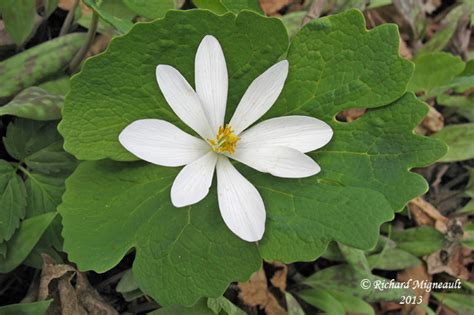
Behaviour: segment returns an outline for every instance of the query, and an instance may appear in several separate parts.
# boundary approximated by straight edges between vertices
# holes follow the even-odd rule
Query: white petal
[[[220,156],[217,163],[218,201],[221,214],[224,221],[230,230],[242,239],[251,242],[257,241],[262,238],[265,228],[266,214],[262,198],[256,188],[245,178],[237,171],[227,158]]]
[[[320,171],[320,167],[313,159],[297,150],[291,148],[279,146],[272,146],[268,147],[244,145],[238,144],[236,152],[230,157],[251,167],[261,172],[268,173],[278,177],[289,178],[299,178],[308,177],[316,174]]]
[[[230,122],[230,124],[235,133],[238,134],[256,121],[268,111],[277,99],[284,85],[284,83],[288,74],[288,60],[283,60],[274,65],[267,70],[253,81],[242,98]]]
[[[221,46],[215,37],[207,34],[202,41],[196,53],[195,66],[195,79],[196,91],[200,98],[205,112],[213,131],[217,133],[218,128],[223,125],[226,107],[228,88],[228,75],[224,55]]]
[[[304,116],[285,116],[266,120],[254,126],[243,132],[240,137],[239,145],[250,145],[256,147],[264,145],[271,146],[283,146],[295,149],[304,153],[309,152],[324,146],[332,139],[333,132],[330,126],[321,120],[312,117]]]
[[[212,138],[214,135],[210,128],[209,123],[202,107],[199,97],[182,75],[174,68],[168,65],[158,65],[156,69],[156,76],[158,84],[166,100],[172,109],[180,119],[200,135],[204,139]]]
[[[154,164],[165,166],[181,166],[194,161],[208,152],[210,148],[208,144],[202,140],[188,134],[166,121],[155,119],[144,119],[135,121],[122,130],[119,136],[119,142],[130,152],[139,158]]]
[[[211,151],[192,163],[186,165],[180,172],[174,181],[171,190],[171,199],[174,206],[178,207],[182,207],[194,204],[200,201],[206,197],[210,188],[217,160],[217,153]]]

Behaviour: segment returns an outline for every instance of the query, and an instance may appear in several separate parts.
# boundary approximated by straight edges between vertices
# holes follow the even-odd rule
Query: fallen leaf
[[[93,287],[89,283],[85,275],[78,271],[73,266],[62,264],[56,264],[50,256],[43,254],[43,265],[38,293],[38,300],[45,300],[52,297],[54,300],[47,312],[48,315],[118,315],[118,312],[105,302]]]
[[[400,55],[405,58],[408,59],[412,59],[413,57],[412,51],[411,50],[407,45],[404,39],[400,38],[400,42],[399,47]]]
[[[58,3],[58,7],[63,10],[68,11],[69,11],[74,7],[76,0],[59,0]],[[80,0],[79,5],[83,14],[88,14],[92,13],[92,9],[91,9],[82,2],[84,1]]]
[[[110,42],[111,38],[110,36],[102,34],[100,34],[95,37],[94,41],[88,51],[86,55],[86,58],[96,55],[104,51],[107,47]]]
[[[286,289],[286,285],[288,269],[287,265],[284,264],[279,262],[273,262],[272,264],[276,269],[276,270],[270,281],[271,281],[272,285],[277,288],[283,293],[285,293]]]
[[[424,135],[429,135],[436,132],[440,130],[444,127],[444,118],[441,113],[438,112],[433,106],[429,106],[429,110],[428,113],[421,123],[417,128],[417,133]]]
[[[397,278],[398,282],[420,281],[431,282],[432,278],[428,273],[425,264],[420,264],[418,266],[406,269],[403,271],[398,273]],[[420,305],[412,304],[403,304],[400,315],[422,315],[426,314],[425,308]],[[424,289],[418,287],[413,289],[417,297],[422,296],[422,305],[428,305],[430,295],[431,294]]]
[[[242,301],[242,302],[251,307],[256,307],[263,308],[267,315],[283,315],[287,314],[286,310],[281,306],[278,303],[274,295],[272,295],[268,289],[266,276],[264,271],[265,270],[261,269],[254,273],[248,281],[243,283],[239,283],[238,286],[240,288],[239,297]]]
[[[260,0],[260,4],[262,9],[266,15],[274,15],[278,13],[278,11],[287,5],[291,4],[294,1],[290,0]]]
[[[420,225],[434,225],[435,228],[442,233],[446,234],[448,230],[447,224],[449,220],[444,216],[432,205],[421,197],[418,197],[410,201],[409,208],[414,215],[415,221]]]
[[[467,280],[469,277],[469,271],[465,266],[469,264],[470,260],[469,258],[472,252],[473,251],[462,246],[456,242],[454,243],[450,243],[442,249],[438,251],[433,253],[427,257],[425,259],[428,268],[428,272],[430,275],[445,272],[451,276]]]
[[[343,120],[341,121],[351,122],[356,120],[362,116],[366,111],[366,109],[360,108],[351,108],[353,109],[348,109],[343,111],[338,114],[338,119]]]

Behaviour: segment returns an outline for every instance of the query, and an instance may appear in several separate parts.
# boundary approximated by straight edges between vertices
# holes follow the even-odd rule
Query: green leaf
[[[74,77],[71,82],[71,93],[67,96],[59,129],[65,140],[65,149],[80,159],[91,160],[110,158],[117,160],[136,160],[136,157],[125,150],[118,141],[118,135],[122,129],[134,120],[153,117],[160,117],[185,128],[169,107],[160,92],[156,82],[155,69],[158,64],[171,64],[177,67],[189,82],[193,82],[195,52],[202,38],[209,33],[216,36],[224,48],[229,76],[229,89],[228,104],[236,105],[250,83],[260,74],[277,61],[287,48],[288,42],[286,30],[279,20],[266,18],[247,11],[242,12],[237,18],[231,14],[219,17],[207,11],[189,10],[191,11],[170,11],[163,20],[137,25],[128,36],[116,38],[112,41],[107,51],[98,58],[91,58],[83,66],[81,75]],[[120,107],[120,111],[124,115],[117,115],[116,106]],[[137,111],[137,101],[141,104]],[[149,40],[153,38],[161,40]]]
[[[427,226],[422,226],[420,227],[407,229],[399,231],[394,230],[391,235],[392,239],[397,243],[397,248],[398,248],[410,253],[415,256],[419,257],[423,256],[428,255],[442,248],[445,240],[443,235],[435,229],[431,227]]]
[[[243,10],[250,10],[258,13],[263,14],[263,12],[259,4],[258,0],[192,0],[196,7],[209,10],[217,14],[224,14],[228,12],[233,12],[231,13],[237,14]]]
[[[126,5],[138,15],[151,19],[161,18],[165,15],[168,10],[176,8],[175,0],[154,1],[144,0],[124,0],[125,5]]]
[[[306,279],[303,283],[312,287],[338,291],[351,294],[369,303],[383,301],[399,301],[401,296],[413,294],[413,293],[410,289],[398,288],[386,288],[378,286],[376,288],[377,283],[389,282],[391,280],[370,274],[365,274],[355,273],[353,268],[346,265],[337,265],[319,271]],[[369,287],[363,287],[362,282],[364,279],[366,285],[368,281]]]
[[[7,252],[7,247],[6,242],[2,242],[1,244],[0,242],[0,259],[2,259],[6,258]]]
[[[207,302],[208,308],[212,310],[215,314],[221,314],[222,311],[226,314],[231,315],[245,315],[246,313],[236,306],[230,301],[226,298],[222,296],[223,297],[213,298],[209,298]]]
[[[67,76],[61,76],[61,77],[50,80],[46,82],[40,84],[38,87],[45,90],[51,94],[56,95],[64,96],[69,92],[70,88],[70,78]]]
[[[122,294],[122,295],[126,301],[132,301],[144,295],[144,294],[139,288],[137,283],[136,282],[131,269],[128,269],[123,275],[116,287],[116,291]]]
[[[303,11],[299,11],[295,12],[291,12],[280,17],[283,23],[287,29],[290,38],[293,38],[299,31],[302,27],[303,21],[304,19],[307,14],[307,12]]]
[[[226,228],[218,212],[215,191],[197,205],[179,209],[172,207],[170,199],[170,186],[178,171],[173,168],[164,168],[139,162],[126,164],[107,161],[83,162],[66,182],[67,189],[59,209],[63,219],[64,248],[72,261],[76,262],[81,269],[93,269],[99,272],[105,272],[117,264],[130,248],[135,247],[137,252],[133,268],[133,274],[141,289],[164,305],[176,304],[191,305],[202,296],[217,297],[222,295],[229,282],[245,280],[260,267],[261,261],[255,244],[242,241]],[[220,266],[216,270],[208,266]],[[91,229],[94,225],[100,229]],[[88,244],[87,249],[82,244]]]
[[[442,304],[446,306],[452,310],[461,314],[474,314],[474,300],[471,295],[459,293],[432,293],[433,296]]]
[[[117,29],[121,33],[127,33],[133,26],[133,22],[127,19],[119,17],[115,15],[108,10],[103,6],[99,6],[96,0],[83,0],[84,4],[85,4],[95,11],[102,19],[109,23]]]
[[[418,265],[422,262],[419,259],[413,255],[403,250],[397,249],[388,249],[379,254],[372,255],[366,258],[370,265],[371,269],[392,270],[401,270]]]
[[[338,244],[339,249],[347,262],[356,273],[363,274],[370,274],[370,269],[369,264],[365,255],[363,251],[358,249],[343,245],[344,244]]]
[[[190,307],[187,307],[179,305],[170,306],[161,308],[153,312],[149,313],[149,315],[215,315],[215,313],[208,308],[207,304],[206,299],[201,299],[194,305]]]
[[[23,182],[20,177],[16,174],[16,170],[7,162],[3,160],[0,160],[0,242],[11,239],[10,238],[18,227],[21,219],[25,216],[26,200],[26,191]]]
[[[0,0],[0,11],[7,31],[15,43],[20,47],[29,38],[35,26],[37,14],[36,13],[36,0]]]
[[[63,141],[56,128],[58,122],[43,122],[24,119],[18,119],[8,125],[6,136],[3,141],[8,153],[13,157],[26,165],[28,170],[43,174],[66,172],[70,172],[76,163],[74,158],[63,150]]]
[[[461,5],[451,10],[447,16],[443,19],[442,24],[443,24],[441,29],[437,31],[433,37],[418,50],[417,54],[431,53],[433,52],[442,50],[446,46],[456,30],[459,20],[463,14],[467,10],[467,6]]]
[[[55,211],[65,189],[64,184],[65,180],[76,166],[76,160],[62,149],[62,139],[56,128],[57,122],[42,122],[18,119],[8,125],[7,132],[4,143],[10,155],[20,160],[19,169],[25,177],[26,197],[26,218],[32,217],[41,214]],[[55,220],[44,234],[27,260],[26,264],[41,268],[42,261],[40,254],[45,252],[54,257],[58,254],[52,249],[62,250],[61,225],[59,220]]]
[[[48,309],[53,300],[49,300],[41,301],[29,303],[23,303],[0,306],[0,314],[5,315],[44,315]]]
[[[14,99],[4,106],[0,108],[0,116],[5,115],[11,115],[19,117],[37,120],[55,120],[61,117],[60,111],[64,101],[64,97],[50,94],[41,88],[35,87],[31,87],[24,90],[15,97]]]
[[[344,315],[345,313],[344,307],[338,300],[325,290],[317,288],[312,289],[308,289],[301,291],[297,293],[300,298],[306,302],[319,309],[326,313],[336,315]]]
[[[62,71],[71,60],[83,43],[85,38],[85,33],[73,33],[51,40],[27,50],[1,62],[0,63],[0,104],[7,100],[25,88],[35,85],[41,81]]]
[[[287,306],[288,314],[289,315],[305,315],[305,313],[304,311],[297,301],[293,296],[293,295],[287,292],[285,292],[285,298]]]
[[[433,135],[434,138],[439,139],[445,142],[448,146],[448,153],[438,160],[442,162],[447,162],[462,161],[474,158],[474,141],[471,140],[474,139],[474,123],[467,123],[465,124],[449,125]]]
[[[346,313],[354,314],[358,314],[373,315],[375,314],[374,310],[371,305],[367,303],[363,300],[359,298],[355,297],[351,294],[340,292],[337,290],[329,290],[328,293],[330,293],[338,302],[342,304]]]
[[[467,237],[463,238],[460,242],[465,246],[471,249],[474,249],[474,224],[472,223],[467,225],[464,228],[464,230],[467,235]]]
[[[226,9],[235,14],[238,14],[240,11],[245,10],[250,10],[258,13],[263,14],[263,12],[260,6],[259,1],[260,0],[220,0],[222,3],[226,8]]]
[[[423,91],[429,96],[435,96],[436,92],[435,88],[440,88],[449,84],[452,79],[463,71],[465,65],[461,58],[445,52],[437,52],[433,53],[419,55],[414,61],[415,63],[415,71],[408,85],[407,90],[415,92]]]
[[[52,212],[29,218],[23,221],[22,220],[20,227],[10,240],[7,243],[7,255],[5,259],[0,257],[0,273],[8,273],[21,264],[31,251],[55,217],[57,213],[56,212]]]
[[[54,12],[58,5],[58,1],[60,0],[45,0],[43,1],[44,7],[44,18],[47,18]]]

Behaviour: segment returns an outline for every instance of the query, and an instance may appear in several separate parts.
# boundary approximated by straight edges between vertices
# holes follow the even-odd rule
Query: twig
[[[302,24],[305,25],[312,20],[317,18],[321,15],[325,2],[325,0],[314,0],[311,5],[304,19]]]
[[[93,41],[95,37],[96,32],[99,18],[96,12],[94,10],[93,14],[91,24],[88,31],[86,41],[76,54],[70,63],[69,68],[70,73],[74,73],[86,55],[89,48]]]
[[[59,36],[62,36],[66,34],[69,30],[72,23],[73,22],[76,9],[79,3],[79,0],[74,0],[74,2],[66,17],[64,22],[62,26],[60,31]]]

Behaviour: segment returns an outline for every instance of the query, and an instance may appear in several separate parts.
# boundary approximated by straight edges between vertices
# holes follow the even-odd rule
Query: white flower
[[[141,159],[154,164],[171,167],[184,166],[174,181],[171,190],[171,199],[174,206],[181,207],[192,205],[202,200],[209,193],[215,168],[217,172],[218,203],[223,220],[231,231],[246,241],[256,241],[262,238],[265,228],[266,215],[263,200],[255,187],[237,171],[229,160],[231,158],[262,172],[285,178],[299,178],[312,176],[320,171],[319,165],[304,153],[317,149],[328,143],[332,136],[332,129],[322,121],[308,116],[288,116],[269,119],[247,129],[269,110],[280,94],[288,73],[288,61],[284,60],[275,64],[253,81],[246,91],[229,123],[224,125],[228,87],[228,75],[223,52],[219,43],[215,37],[209,35],[204,37],[197,51],[195,61],[195,91],[175,68],[168,65],[157,65],[156,72],[158,84],[167,102],[179,118],[198,134],[200,138],[188,134],[167,121],[156,119],[146,119],[134,121],[121,132],[118,140],[126,149]]]

